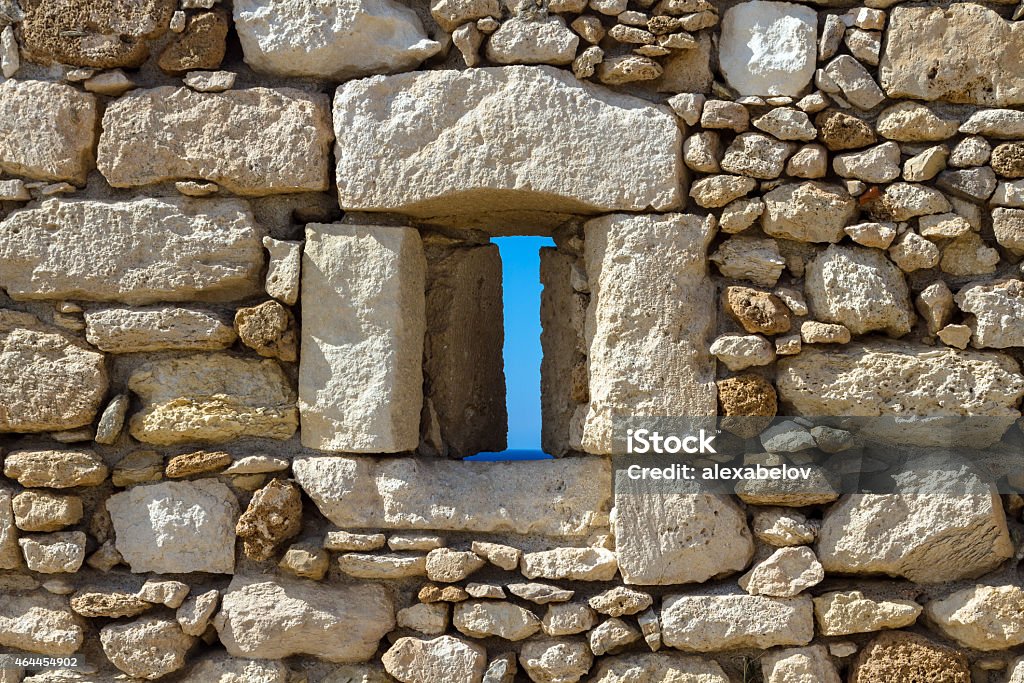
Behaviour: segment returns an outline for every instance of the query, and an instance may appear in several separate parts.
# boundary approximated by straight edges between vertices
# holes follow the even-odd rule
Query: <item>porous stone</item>
[[[1015,255],[1024,254],[1024,210],[1005,208],[996,208],[991,211],[993,232],[998,243]]]
[[[833,168],[838,175],[845,178],[853,178],[871,184],[883,184],[898,178],[901,172],[900,164],[901,158],[900,146],[894,142],[887,142],[863,151],[837,155],[833,161]]]
[[[38,532],[56,531],[79,522],[83,515],[82,499],[77,496],[64,496],[38,491],[24,491],[13,498],[12,507],[17,527],[23,531]]]
[[[813,598],[815,615],[822,635],[829,636],[838,636],[900,628],[912,625],[922,611],[922,606],[911,600],[877,600],[869,598],[859,591],[833,592]]]
[[[395,627],[394,607],[388,590],[378,584],[354,583],[331,585],[304,580],[279,577],[269,581],[265,576],[235,576],[223,596],[221,609],[214,618],[213,624],[228,653],[236,657],[278,659],[304,653],[331,662],[357,662],[369,660],[376,652],[381,638]]]
[[[327,552],[310,543],[301,543],[289,546],[277,566],[292,575],[301,578],[306,578],[318,581],[324,578],[329,568],[330,558]]]
[[[445,548],[447,542],[445,538],[437,534],[409,532],[402,533],[394,533],[390,535],[387,541],[388,547],[394,551],[402,551],[406,550],[421,551],[427,552],[437,549]]]
[[[962,134],[978,135],[998,139],[1017,139],[1024,136],[1024,112],[1012,109],[980,109],[969,116],[959,129]]]
[[[360,0],[342,3],[297,3],[286,0],[259,1],[255,0],[240,0],[234,3],[234,25],[240,39],[246,63],[258,72],[276,76],[317,78],[334,81],[343,81],[375,74],[392,73],[412,69],[441,50],[441,44],[429,38],[415,11],[392,0]]]
[[[891,12],[885,50],[879,68],[880,80],[888,96],[995,106],[1004,106],[1024,103],[1024,77],[1016,67],[1024,50],[1024,35],[1017,24],[1006,21],[992,9],[972,3],[958,3],[946,9],[923,7],[897,7]]]
[[[761,659],[762,676],[765,683],[842,683],[839,675],[827,649],[822,645],[814,645],[802,648],[796,648],[770,652]]]
[[[69,656],[78,651],[84,640],[85,631],[83,620],[77,617],[68,607],[68,599],[41,592],[27,595],[6,594],[0,605],[0,646],[55,657]]]
[[[559,636],[572,635],[585,632],[593,628],[597,621],[597,616],[594,610],[584,604],[568,602],[550,604],[542,620],[542,626],[544,633],[550,636]]]
[[[13,212],[0,224],[0,284],[13,299],[117,301],[135,305],[165,301],[229,301],[251,296],[259,290],[258,280],[263,264],[259,230],[246,203],[236,200],[211,200],[180,198],[145,198],[119,202],[49,199],[35,207]]]
[[[938,247],[932,242],[913,231],[909,230],[898,237],[887,251],[890,259],[903,271],[908,273],[923,269],[929,269],[938,265],[940,261],[940,252]]]
[[[571,63],[575,57],[580,38],[568,28],[563,18],[556,15],[542,19],[514,16],[504,21],[487,42],[486,53],[489,60],[497,64],[550,64],[565,65]]]
[[[662,636],[665,645],[690,652],[706,652],[738,648],[767,648],[780,645],[806,645],[812,640],[814,633],[812,602],[808,596],[778,598],[740,594],[693,595],[669,595],[665,597],[661,614]]]
[[[102,617],[107,618],[134,617],[150,609],[151,605],[140,598],[129,593],[80,591],[70,598],[71,609],[79,615],[90,618]]]
[[[653,600],[650,595],[644,592],[624,586],[618,586],[601,593],[589,599],[588,604],[597,611],[611,617],[618,617],[635,614],[644,610],[651,606]]]
[[[227,348],[236,340],[236,333],[218,314],[202,309],[165,306],[154,308],[115,307],[94,309],[85,313],[86,337],[91,344],[108,353],[137,353],[168,350],[212,351]]]
[[[574,591],[561,588],[549,584],[531,583],[516,583],[507,585],[509,592],[518,597],[536,604],[544,604],[565,602],[572,599]]]
[[[589,680],[593,683],[729,683],[729,678],[715,660],[672,654],[628,654],[601,659],[595,672]]]
[[[332,135],[327,97],[287,88],[270,89],[261,87],[216,93],[198,93],[188,88],[163,87],[135,90],[109,104],[103,116],[103,130],[98,149],[98,168],[113,187],[134,187],[175,180],[209,180],[236,194],[256,196],[307,191],[325,191],[328,187],[328,156]]]
[[[625,446],[615,442],[613,424],[618,417],[652,415],[712,415],[716,409],[713,360],[705,349],[714,324],[714,288],[707,275],[706,250],[714,226],[711,220],[689,215],[634,216],[618,214],[589,221],[584,228],[586,236],[584,257],[591,294],[585,328],[588,357],[590,401],[583,419],[581,446],[586,453],[616,453]],[[627,359],[642,348],[646,358],[667,370],[657,375],[639,372]],[[694,305],[685,309],[671,306],[668,301],[690,300]],[[687,330],[685,334],[662,335],[667,330]],[[653,307],[661,312],[653,317],[645,313]]]
[[[845,344],[851,342],[851,332],[845,325],[815,321],[806,321],[801,324],[800,334],[803,344]]]
[[[195,355],[180,358],[152,361],[134,372],[128,380],[128,387],[141,398],[142,410],[134,414],[130,421],[130,432],[138,441],[158,445],[170,445],[194,441],[221,442],[245,436],[265,437],[280,440],[290,438],[297,428],[298,419],[294,389],[276,361],[246,359],[223,355]]]
[[[956,352],[917,346],[898,342],[871,341],[829,349],[805,349],[799,355],[780,359],[776,385],[781,400],[801,415],[816,416],[837,415],[887,417],[868,427],[876,429],[898,442],[922,445],[967,445],[983,447],[999,439],[1018,414],[1015,403],[1024,392],[1024,380],[1017,365],[1005,355],[988,352]],[[892,423],[896,415],[903,417],[931,417],[914,429],[912,419],[898,425]],[[942,420],[957,424],[956,429],[936,429]],[[955,416],[977,416],[958,422]],[[888,377],[888,382],[880,383],[878,377]]]
[[[108,498],[106,504],[114,528],[117,549],[133,572],[187,573],[199,571],[233,574],[235,563],[235,521],[238,514],[238,502],[231,490],[222,483],[207,479],[192,482],[169,482],[137,486]]]
[[[970,168],[985,165],[992,157],[992,147],[988,141],[979,136],[971,136],[963,139],[955,145],[949,158],[950,165],[959,168]]]
[[[1009,178],[1019,178],[1024,177],[1024,143],[1004,143],[996,146],[991,155],[991,165],[993,170],[1001,176]]]
[[[1024,346],[1024,329],[1019,320],[1024,311],[1024,282],[1016,279],[1008,279],[990,283],[969,285],[960,290],[953,299],[957,305],[967,316],[966,320],[972,332],[972,344],[977,348],[1004,348]]]
[[[787,174],[795,177],[813,179],[824,177],[828,171],[828,155],[826,150],[822,145],[812,144],[799,149],[787,162],[786,169]]]
[[[719,220],[719,228],[723,233],[733,234],[741,232],[752,226],[763,213],[765,206],[763,201],[759,199],[737,199],[727,205],[723,210]]]
[[[216,69],[220,67],[226,52],[226,40],[230,24],[227,14],[222,11],[197,12],[188,17],[183,31],[166,46],[159,56],[157,63],[160,69],[169,75],[182,75],[191,70],[198,69]]]
[[[328,550],[339,551],[367,551],[383,548],[385,544],[385,534],[360,534],[344,531],[332,531],[327,534],[323,543],[323,547]]]
[[[428,552],[426,560],[426,572],[429,579],[434,581],[451,583],[461,581],[485,565],[486,561],[472,552],[466,551],[458,551],[447,548],[437,548]]]
[[[303,269],[303,353],[299,369],[299,405],[302,418],[302,444],[316,450],[373,453],[411,451],[419,444],[419,421],[423,400],[422,360],[425,329],[425,260],[418,232],[405,228],[313,224],[308,226]],[[369,353],[375,362],[365,362]]]
[[[764,195],[766,209],[762,219],[762,227],[766,234],[775,237],[808,242],[838,242],[845,236],[844,228],[856,215],[856,202],[846,191],[837,186],[814,182],[797,184],[786,184]]]
[[[880,200],[882,207],[891,219],[895,221],[905,221],[916,217],[934,214],[949,213],[952,208],[947,198],[937,189],[919,184],[898,182],[890,185],[885,189]]]
[[[165,470],[166,477],[174,479],[221,471],[231,463],[231,455],[221,451],[199,451],[172,457],[168,460]]]
[[[185,679],[186,683],[204,683],[212,681],[219,683],[288,683],[290,671],[284,663],[271,660],[255,660],[235,658],[223,652],[214,652],[203,657],[190,669]],[[376,679],[360,678],[351,679],[355,683],[382,683]]]
[[[100,640],[105,655],[117,668],[133,677],[154,680],[180,669],[185,665],[185,655],[197,640],[193,637],[185,635],[175,621],[154,617],[149,617],[132,622],[109,624],[100,630]]]
[[[523,66],[456,71],[435,71],[351,81],[340,88],[335,98],[335,125],[338,132],[337,169],[340,203],[345,210],[395,211],[436,222],[456,222],[462,227],[478,225],[490,231],[527,225],[534,230],[568,214],[655,210],[664,211],[679,207],[685,195],[685,176],[679,153],[682,137],[672,111],[576,80],[572,74],[556,68]],[[424,155],[433,157],[439,140],[447,150],[459,150],[459,165],[440,165],[436,173],[421,174]],[[521,163],[509,163],[509,149],[532,150]],[[568,155],[588,162],[570,173],[562,161]],[[364,162],[369,155],[382,161],[372,171]],[[422,94],[414,98],[394,98],[395,93],[412,91]],[[593,176],[588,169],[603,167],[600,177]],[[483,130],[489,144],[476,143]],[[407,120],[418,120],[420,125],[409,127]]]
[[[588,633],[588,641],[592,652],[597,656],[621,651],[641,638],[639,630],[630,624],[618,618],[610,618],[599,625]]]
[[[929,622],[937,626],[939,631],[964,647],[985,651],[1003,650],[1020,645],[1024,640],[1024,619],[1021,614],[1024,603],[1024,590],[1014,585],[978,585],[955,592],[943,598],[930,601],[924,609]]]
[[[777,334],[786,332],[791,328],[790,311],[780,298],[771,293],[740,286],[727,286],[723,293],[723,309],[739,323],[748,333]]]
[[[833,245],[811,260],[807,267],[805,288],[811,312],[818,320],[845,325],[854,335],[879,330],[893,336],[901,336],[910,331],[915,316],[910,305],[909,291],[902,273],[879,251],[865,248]]]
[[[6,570],[19,568],[21,564],[21,552],[17,540],[17,529],[12,508],[13,491],[6,486],[0,486],[0,569]]]
[[[483,532],[507,531],[512,533],[564,537],[584,537],[606,520],[611,486],[609,464],[602,458],[576,458],[537,463],[492,463],[396,458],[377,460],[370,458],[313,456],[294,459],[292,466],[295,478],[326,517],[339,527],[470,531]],[[395,481],[406,482],[401,488],[392,486]]]
[[[569,639],[539,639],[526,642],[520,651],[519,662],[534,683],[577,683],[590,669],[593,663],[593,656],[586,642]]]
[[[721,162],[722,169],[730,173],[758,179],[774,179],[781,175],[785,167],[786,159],[792,154],[794,145],[778,141],[770,136],[759,133],[748,132],[738,135],[727,149]]]
[[[686,138],[683,148],[683,159],[687,166],[692,170],[704,173],[721,173],[720,165],[722,156],[721,139],[720,135],[714,131],[700,131]],[[700,191],[700,196],[711,195],[705,191]],[[691,196],[695,196],[693,187],[691,187]]]
[[[728,204],[733,201],[750,193],[757,185],[756,180],[744,176],[728,175],[714,175],[702,179],[694,183],[690,190],[690,195],[698,205],[707,208],[719,208]]]
[[[711,256],[709,260],[715,263],[719,271],[724,277],[749,281],[760,286],[774,286],[781,275],[786,263],[779,250],[778,243],[772,239],[741,235],[725,240]]]
[[[421,554],[398,553],[380,554],[346,553],[338,558],[337,564],[339,569],[346,574],[358,578],[382,580],[421,577],[426,577],[426,556]]]
[[[301,242],[277,240],[266,235],[261,242],[268,252],[269,258],[265,287],[267,294],[287,305],[294,305],[298,300],[300,289],[301,263],[303,250]]]
[[[84,186],[87,173],[93,168],[96,133],[97,105],[95,97],[81,92],[67,85],[34,80],[9,79],[0,84],[0,171],[43,181],[66,181]]]
[[[818,129],[818,135],[823,144],[831,151],[839,151],[862,148],[874,143],[877,137],[872,126],[862,119],[847,113],[834,109],[826,109],[818,114],[815,118],[815,124]]]
[[[390,675],[402,683],[431,683],[435,681],[450,681],[454,683],[481,683],[487,663],[486,650],[481,646],[450,636],[442,636],[429,640],[407,637],[399,638],[382,657],[384,667]]]
[[[448,627],[449,607],[446,603],[435,603],[431,604],[419,603],[400,610],[397,614],[397,625],[401,628],[409,628],[428,635],[442,635]]]
[[[616,554],[608,549],[591,547],[587,548],[560,548],[523,554],[520,564],[521,573],[529,579],[541,578],[551,580],[594,581],[608,581],[613,579],[617,571]]]
[[[212,590],[196,595],[192,595],[177,608],[175,615],[177,621],[185,634],[195,636],[200,636],[205,632],[219,604],[220,594],[218,590]]]
[[[103,356],[79,339],[64,331],[44,324],[31,314],[0,309],[0,428],[0,432],[37,432],[72,429],[91,424],[107,392],[108,375]],[[3,280],[3,263],[0,259],[0,280]]]
[[[722,129],[731,130],[737,133],[741,133],[747,130],[750,123],[749,112],[745,106],[738,102],[716,99],[706,101],[703,108],[700,120],[701,127],[708,129]]]
[[[816,54],[817,16],[814,9],[789,3],[752,0],[729,8],[723,15],[720,42],[720,60],[722,70],[730,85],[742,95],[799,95],[814,74]]]
[[[825,578],[824,570],[812,551],[805,546],[780,548],[767,558],[759,562],[738,580],[739,586],[752,595],[764,595],[776,597],[792,597],[821,582]]]
[[[883,110],[879,116],[876,125],[878,133],[888,139],[900,142],[921,142],[945,140],[955,135],[959,126],[959,122],[951,119],[945,119],[925,105],[915,102],[899,102]]]
[[[514,641],[522,640],[538,632],[541,627],[541,621],[534,613],[522,607],[506,602],[482,601],[469,601],[456,604],[454,608],[453,623],[457,630],[470,637],[483,638],[492,636]]]
[[[174,609],[180,607],[191,590],[188,585],[178,581],[165,581],[150,579],[138,590],[138,597],[149,603],[161,605]]]
[[[18,539],[27,568],[31,571],[47,574],[77,572],[85,559],[86,541],[86,534],[80,531],[56,532],[51,534],[22,537]]]
[[[298,357],[298,343],[295,318],[289,309],[277,301],[267,301],[257,306],[238,309],[235,314],[234,324],[240,340],[262,357],[275,358],[287,362],[295,362]]]
[[[771,508],[755,512],[752,525],[754,535],[760,540],[773,546],[786,547],[804,545],[813,542],[817,535],[818,524],[807,519],[805,515],[795,510],[789,510],[782,508]]]
[[[253,495],[245,512],[239,517],[235,530],[237,536],[243,540],[243,550],[250,559],[261,561],[272,557],[278,545],[300,533],[302,529],[302,509],[301,492],[298,486],[293,482],[275,478]]]
[[[500,18],[502,11],[499,0],[434,0],[430,6],[430,12],[435,21],[446,31],[451,32],[459,26],[469,22],[489,17],[494,18]]]
[[[125,487],[136,484],[160,480],[163,476],[164,470],[164,461],[162,456],[154,451],[148,450],[142,450],[130,453],[123,457],[113,469],[111,477],[113,485],[120,487]]]
[[[473,541],[471,549],[476,554],[491,563],[503,569],[511,571],[517,568],[523,551],[513,547],[494,543],[478,541]]]
[[[972,679],[967,661],[963,654],[951,648],[937,643],[918,634],[899,631],[880,635],[861,650],[851,669],[850,683],[885,683],[899,678],[907,680],[924,680],[936,683],[971,683]]]
[[[103,483],[109,471],[106,465],[94,452],[85,450],[69,451],[37,450],[11,451],[3,461],[4,476],[16,480],[23,486],[61,489],[82,486],[96,486]]]
[[[897,234],[896,226],[892,223],[882,223],[871,222],[847,226],[844,230],[854,241],[863,246],[884,249],[888,248]]]
[[[783,108],[774,108],[763,115],[752,121],[753,125],[780,140],[805,141],[813,141],[817,135],[817,131],[806,113],[797,109]]]
[[[709,348],[710,353],[734,372],[750,367],[767,365],[775,360],[775,354],[774,347],[769,340],[759,335],[724,334],[716,338]]]
[[[717,381],[720,416],[719,423],[722,428],[742,438],[749,438],[757,435],[770,424],[777,412],[777,397],[774,387],[762,377],[753,373],[744,373]]]

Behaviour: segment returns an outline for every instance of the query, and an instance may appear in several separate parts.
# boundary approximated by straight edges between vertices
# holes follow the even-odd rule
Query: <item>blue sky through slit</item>
[[[504,364],[506,383],[506,397],[509,421],[508,450],[504,452],[480,454],[468,459],[485,460],[529,459],[547,457],[540,450],[541,417],[540,402],[540,366],[542,355],[541,349],[539,252],[542,247],[555,246],[552,239],[544,237],[508,237],[495,239],[501,255],[503,272],[503,300],[505,333],[504,350]]]

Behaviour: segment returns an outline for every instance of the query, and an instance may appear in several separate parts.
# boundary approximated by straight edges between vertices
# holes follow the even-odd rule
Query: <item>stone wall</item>
[[[0,681],[99,683],[127,678],[205,683],[576,683],[1022,683],[1024,667],[1024,589],[1016,566],[1022,537],[1019,408],[1024,391],[1024,32],[1014,0],[947,4],[674,0],[179,0],[0,0],[0,653],[85,657],[78,670],[0,667]],[[810,465],[825,487],[772,490],[741,483],[733,495],[613,486],[623,420],[638,417],[718,417],[726,441],[753,463]],[[541,251],[544,447],[555,460],[482,464],[461,458],[505,447],[501,264],[492,236],[552,235],[557,246]],[[913,446],[995,447],[1011,458],[995,484],[964,470],[960,492],[917,494],[845,493],[830,484],[863,450],[868,434],[807,419],[826,416],[893,419],[883,438]],[[925,468],[899,475],[903,485],[934,487],[943,477]]]

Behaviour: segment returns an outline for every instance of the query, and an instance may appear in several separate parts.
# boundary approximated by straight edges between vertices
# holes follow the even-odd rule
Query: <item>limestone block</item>
[[[255,71],[276,76],[317,78],[335,81],[343,81],[375,74],[391,73],[413,69],[440,50],[442,45],[428,37],[417,15],[412,9],[392,0],[359,0],[347,2],[296,2],[292,0],[240,0],[234,3],[234,24],[242,45],[245,60]]]
[[[265,289],[268,295],[288,305],[294,305],[298,300],[300,289],[301,262],[303,249],[302,242],[277,240],[265,235],[262,242],[269,255],[268,269],[265,284]]]
[[[680,155],[682,137],[672,110],[580,81],[569,72],[552,67],[515,67],[430,71],[352,81],[339,87],[334,102],[338,188],[341,208],[351,211],[395,211],[433,222],[454,222],[461,227],[479,226],[491,233],[524,228],[534,231],[560,223],[569,214],[590,214],[617,211],[672,210],[684,202],[686,178]],[[423,174],[424,162],[434,170]]]
[[[395,627],[394,607],[388,590],[379,584],[361,583],[328,585],[312,581],[279,577],[270,581],[266,576],[240,576],[234,577],[223,597],[221,610],[212,620],[219,637],[229,654],[237,657],[276,659],[302,654],[310,655],[327,661],[340,663],[368,661],[375,654],[381,638]]]
[[[1024,72],[1019,68],[1024,56],[1024,27],[1007,21],[991,9],[975,3],[955,3],[948,8],[926,7],[897,7],[892,11],[879,70],[881,83],[888,96],[995,106],[1024,104]]]
[[[448,455],[462,457],[485,451],[503,451],[506,447],[507,417],[502,353],[503,341],[502,265],[497,245],[449,249],[426,249],[426,331],[423,369],[425,376],[425,396],[431,403],[439,421],[442,439]]]
[[[77,572],[85,559],[86,541],[86,534],[80,531],[60,532],[42,535],[24,536],[18,539],[27,567],[30,571],[46,574]]]
[[[107,624],[100,631],[100,640],[105,655],[117,668],[134,678],[150,680],[162,677],[184,667],[186,654],[196,642],[196,638],[183,633],[176,621],[154,617],[147,617],[132,622]]]
[[[178,3],[173,0],[144,0],[128,3],[117,0],[74,0],[56,3],[46,0],[19,0],[25,16],[23,23],[17,25],[24,59],[44,65],[63,64],[85,67],[109,68],[123,66],[138,67],[148,58],[149,50],[148,41],[159,37],[165,33]]]
[[[754,0],[741,3],[727,10],[722,19],[719,58],[722,70],[730,85],[742,95],[771,95],[798,96],[810,81],[815,71],[817,47],[817,15],[813,8],[785,2]]]
[[[520,663],[530,679],[536,683],[577,683],[591,668],[594,659],[588,645],[583,641],[572,639],[535,639],[525,643],[520,651]]]
[[[236,194],[254,196],[328,189],[328,151],[333,138],[326,96],[287,88],[270,89],[261,87],[217,93],[198,93],[186,87],[163,87],[135,90],[109,104],[103,116],[103,129],[98,150],[98,168],[113,187],[134,187],[175,180],[209,180]]]
[[[232,491],[221,483],[211,479],[201,479],[191,482],[164,482],[157,484],[136,486],[108,498],[106,504],[114,528],[117,549],[133,572],[187,573],[192,572],[233,573],[235,562],[235,525],[238,514],[238,503]]]
[[[972,332],[972,345],[978,348],[1003,348],[1024,346],[1024,327],[1020,318],[1024,313],[1024,302],[1021,297],[1024,292],[1024,282],[1014,279],[989,283],[968,285],[955,295],[954,301],[967,316],[967,320]]]
[[[872,341],[828,349],[808,349],[779,361],[776,387],[783,403],[790,406],[800,415],[886,417],[864,427],[897,443],[910,443],[926,446],[964,446],[982,448],[996,441],[1019,416],[1016,403],[1024,393],[1024,381],[1016,361],[1001,353],[936,349],[895,342]],[[895,417],[920,418],[917,428],[910,420],[896,424]],[[939,429],[940,424],[948,424],[951,428]],[[878,382],[879,377],[888,378],[885,383]],[[957,416],[972,416],[961,421]]]
[[[514,16],[503,22],[487,42],[486,53],[489,60],[497,64],[549,64],[566,65],[571,63],[575,57],[580,38],[569,29],[562,17],[555,15],[540,19]]]
[[[574,323],[574,315],[579,307],[572,285],[572,271],[577,258],[547,246],[540,250],[540,280],[542,285],[540,313],[542,329],[541,336],[542,357],[541,362],[541,446],[545,452],[558,457],[566,454],[570,449],[570,430],[576,402],[574,395],[574,369],[586,361],[582,351],[583,340]]]
[[[886,629],[902,628],[913,624],[922,611],[922,607],[912,600],[876,600],[868,598],[860,591],[829,593],[813,598],[815,614],[821,635],[837,636],[876,631]]]
[[[842,683],[839,675],[827,649],[820,645],[769,652],[761,660],[762,677],[765,683]]]
[[[454,608],[453,623],[456,629],[469,637],[484,638],[493,636],[512,641],[522,640],[538,632],[541,627],[541,621],[533,612],[508,602],[484,601],[469,601],[456,604]]]
[[[814,633],[812,603],[810,597],[777,598],[740,594],[694,595],[670,595],[665,597],[661,613],[663,642],[667,646],[691,652],[707,652],[738,648],[767,648],[779,645],[806,645],[812,640]]]
[[[103,483],[108,473],[108,468],[96,454],[88,450],[68,451],[36,450],[22,450],[9,453],[4,460],[4,476],[16,480],[24,487],[67,488],[82,486],[96,486]]]
[[[849,679],[850,683],[889,683],[896,680],[912,680],[935,681],[939,683],[971,683],[972,677],[966,657],[962,653],[917,634],[899,631],[881,634],[861,650],[853,664]]]
[[[0,604],[0,646],[57,657],[70,655],[78,651],[84,640],[83,621],[68,608],[68,599],[41,592],[26,595],[6,594]]]
[[[288,683],[290,671],[283,662],[271,660],[257,660],[234,658],[223,652],[215,652],[205,656],[194,665],[183,680],[186,683],[275,683]],[[357,683],[370,683],[362,681],[357,679]]]
[[[0,489],[0,569],[6,570],[17,569],[21,564],[21,552],[17,540],[17,530],[12,508],[13,490],[3,485]]]
[[[445,681],[451,683],[481,683],[487,660],[487,653],[483,647],[452,636],[442,636],[429,640],[407,637],[397,639],[394,644],[382,657],[383,664],[388,673],[402,683],[431,683],[435,681]]]
[[[550,580],[590,581],[609,581],[613,579],[617,570],[615,553],[605,548],[586,547],[588,548],[561,548],[524,554],[521,561],[521,572],[529,579],[540,578]]]
[[[653,683],[729,683],[730,679],[715,660],[675,654],[630,654],[603,658],[589,681],[593,683],[630,683],[643,681]]]
[[[260,244],[261,230],[257,227],[247,204],[241,201],[176,198],[145,198],[121,202],[50,199],[33,208],[12,212],[0,225],[0,285],[15,300],[30,299],[108,301],[141,304],[163,301],[229,301],[257,294],[264,258]]]
[[[130,432],[138,441],[158,445],[170,445],[194,441],[222,442],[246,436],[269,438],[281,440],[291,437],[298,425],[295,393],[288,379],[276,361],[241,358],[225,355],[195,355],[185,357],[153,361],[136,370],[129,378],[128,387],[141,398],[142,409],[130,419]]]
[[[957,591],[946,597],[929,602],[925,609],[925,616],[945,635],[965,647],[985,651],[991,651],[1007,649],[1024,643],[1024,590],[1014,585],[1001,585],[995,586],[977,585]]]
[[[292,464],[296,480],[328,519],[341,528],[373,528],[505,532],[556,537],[584,537],[607,521],[611,485],[609,464],[601,458],[577,458],[549,461],[487,463],[404,458],[375,459],[358,457],[313,456],[296,458]]]
[[[72,429],[90,424],[100,408],[108,387],[108,375],[103,356],[77,338],[60,329],[46,325],[30,314],[0,309],[0,432],[35,432]]]
[[[619,567],[625,583],[635,585],[665,585],[703,582],[713,577],[743,570],[752,558],[754,547],[744,512],[728,497],[696,492],[669,493],[652,488],[650,482],[630,480],[621,475],[616,484],[614,526]]]
[[[327,451],[385,453],[415,450],[419,440],[419,427],[423,398],[422,368],[425,327],[425,260],[418,232],[409,228],[311,224],[308,228],[303,264],[303,303],[302,350],[299,369],[299,399],[304,447]]]
[[[90,344],[108,353],[135,353],[171,350],[211,351],[227,348],[235,341],[236,335],[232,326],[216,313],[202,309],[165,306],[150,308],[112,307],[90,310],[85,313],[86,337]]]
[[[825,576],[821,565],[811,550],[805,546],[779,548],[770,556],[754,565],[752,569],[741,577],[738,582],[741,588],[753,595],[766,595],[776,597],[792,597],[821,582]]]
[[[95,97],[63,84],[31,80],[9,79],[0,84],[0,171],[39,180],[67,181],[80,185],[85,183],[87,173],[94,165],[94,148],[96,136],[97,106]]]
[[[635,216],[616,214],[589,221],[585,226],[585,261],[591,296],[584,325],[588,353],[590,400],[584,420],[581,448],[588,453],[609,454],[624,452],[623,434],[614,434],[617,420],[633,416],[673,416],[692,417],[716,414],[717,406],[714,379],[714,363],[708,349],[715,322],[715,288],[708,276],[706,250],[713,231],[713,220],[681,214]],[[646,358],[642,365],[635,362],[637,357]]]
[[[79,522],[83,515],[82,499],[77,496],[63,496],[41,491],[24,491],[13,498],[13,508],[17,527],[24,531],[39,532],[56,531]]]
[[[789,184],[781,186],[766,194],[764,198],[766,209],[762,217],[762,226],[766,234],[775,237],[807,242],[838,242],[845,236],[844,228],[856,216],[856,202],[842,187],[816,182],[806,182],[799,184]]]

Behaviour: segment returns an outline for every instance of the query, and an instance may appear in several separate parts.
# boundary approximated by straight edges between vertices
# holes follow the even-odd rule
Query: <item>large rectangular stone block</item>
[[[582,360],[582,339],[574,320],[578,315],[579,300],[571,285],[572,271],[574,257],[553,248],[545,248],[540,250],[540,278],[543,286],[540,311],[542,328],[541,341],[543,353],[541,365],[541,407],[542,419],[541,444],[544,451],[555,456],[565,455],[570,449],[570,428],[577,403],[574,388],[574,369]]]
[[[502,349],[504,340],[502,286],[502,264],[497,245],[488,244],[468,247],[446,248],[441,246],[427,249],[426,332],[424,364],[426,395],[438,418],[443,443],[448,456],[466,456],[485,451],[500,451],[506,448],[508,423],[506,407]]]
[[[414,450],[418,445],[420,416],[423,403],[423,352],[425,329],[425,259],[419,233],[411,228],[309,224],[303,258],[301,296],[303,315],[299,385],[302,442],[305,447],[337,452],[389,453]]]
[[[97,105],[94,95],[81,92],[67,85],[40,81],[9,79],[0,84],[0,172],[42,180],[68,181],[84,185],[88,171],[94,166],[93,149],[96,136]]]
[[[686,174],[681,159],[681,132],[670,109],[577,80],[569,71],[543,66],[513,66],[455,71],[426,71],[351,81],[339,87],[334,102],[338,188],[341,207],[347,210],[401,212],[434,222],[479,226],[493,234],[505,231],[534,232],[563,222],[568,214],[594,214],[612,211],[672,210],[684,203]]]
[[[258,228],[247,203],[236,200],[206,200],[175,198],[149,198],[120,202],[50,199],[35,207],[13,212],[0,225],[0,286],[14,299],[115,301],[138,304],[166,301],[229,301],[259,294],[264,255],[261,243],[262,231]]]
[[[174,180],[202,179],[214,182],[239,195],[258,195],[327,190],[329,183],[329,148],[333,139],[327,96],[286,88],[255,88],[217,93],[199,93],[190,89],[167,87],[131,91],[106,107],[98,153],[98,168],[113,187],[133,187]]]
[[[611,472],[607,460],[599,458],[566,458],[558,460],[495,463],[435,459],[310,456],[293,460],[293,471],[298,482],[330,521],[342,528],[369,528],[503,532],[558,537],[582,537],[608,524],[611,492]]]
[[[586,452],[600,454],[623,454],[624,444],[615,442],[615,427],[619,420],[631,417],[695,417],[716,415],[715,363],[708,350],[715,323],[715,287],[708,276],[706,250],[713,232],[714,218],[680,214],[638,215],[615,214],[595,219],[585,224],[585,261],[591,296],[585,327],[587,345],[590,402],[583,419],[580,447]]]

